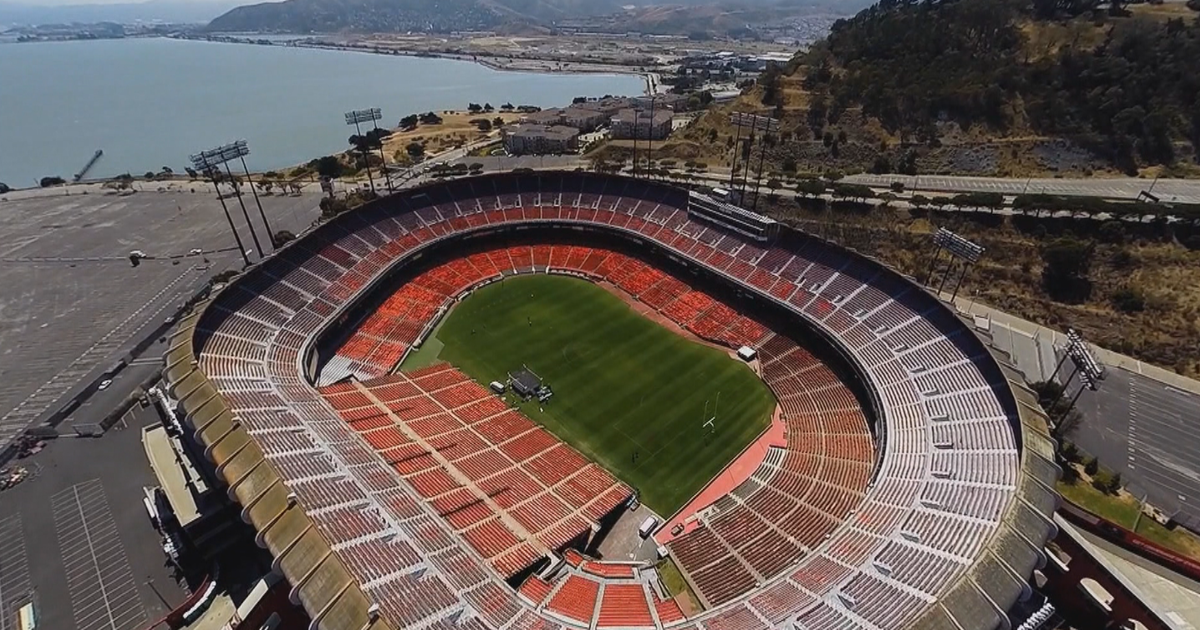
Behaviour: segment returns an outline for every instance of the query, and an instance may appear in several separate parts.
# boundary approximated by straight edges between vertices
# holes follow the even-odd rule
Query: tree
[[[776,178],[772,178],[767,181],[766,185],[770,190],[772,196],[774,196],[777,190],[783,186],[782,182]]]
[[[1044,265],[1042,273],[1043,287],[1052,298],[1060,301],[1085,299],[1090,292],[1090,282],[1088,278],[1094,246],[1089,242],[1082,241],[1069,237],[1063,237],[1043,245],[1040,252]]]
[[[408,155],[414,160],[419,160],[424,156],[425,148],[422,143],[414,141],[409,143],[405,148]]]
[[[147,171],[144,175],[144,179],[149,180],[153,180],[156,178],[156,174],[152,171]]]
[[[295,239],[295,235],[291,232],[287,230],[281,230],[272,235],[272,243],[275,248],[281,247],[285,244]]]
[[[825,193],[826,185],[822,180],[809,178],[801,181],[797,183],[796,188],[797,193],[807,197],[816,197]]]
[[[497,115],[492,121],[492,126],[496,128],[501,128],[505,124],[503,118]]]
[[[64,179],[58,176],[48,176],[43,178],[39,181],[40,187],[45,188],[60,185],[62,185],[66,183]]]
[[[335,178],[340,177],[343,172],[343,167],[341,161],[335,156],[324,156],[317,159],[313,165],[314,170],[322,177]]]
[[[189,167],[185,167],[185,173],[187,174],[188,178],[193,180],[197,179],[199,175],[193,168]]]
[[[485,103],[483,107],[483,111],[486,112],[490,112],[494,111],[494,110],[493,106],[489,103]]]
[[[476,125],[479,131],[485,133],[491,131],[493,126],[491,121],[482,118],[480,119],[473,119],[471,122]]]
[[[11,192],[12,189],[6,184],[2,182],[0,182],[0,194],[5,194]]]
[[[416,114],[411,114],[400,119],[398,126],[399,127],[406,130],[410,130],[418,126],[419,122],[419,116]]]
[[[469,103],[468,108],[469,113],[478,113],[482,111],[482,107],[476,103]]]

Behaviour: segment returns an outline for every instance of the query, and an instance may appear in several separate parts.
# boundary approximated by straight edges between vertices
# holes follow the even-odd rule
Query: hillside
[[[440,32],[471,30],[510,30],[524,28],[555,29],[627,33],[726,35],[746,31],[748,24],[778,23],[782,19],[819,12],[833,12],[840,15],[861,8],[867,0],[744,0],[715,2],[711,0],[678,0],[668,3],[651,0],[628,2],[617,0],[285,0],[238,7],[213,20],[207,28],[213,32],[332,32],[347,31],[363,33]]]
[[[299,33],[349,31],[370,32],[387,32],[477,30],[491,29],[501,24],[533,20],[523,14],[522,10],[546,10],[547,0],[514,0],[510,3],[499,0],[286,0],[282,2],[269,2],[238,7],[216,18],[208,25],[207,30],[215,32],[256,31],[294,32]]]
[[[850,19],[837,21],[828,37],[785,68],[766,73],[733,107],[712,112],[681,138],[717,148],[707,159],[716,165],[729,163],[732,131],[726,121],[730,109],[752,111],[781,118],[784,138],[767,153],[775,169],[817,172],[871,170],[1017,176],[1053,172],[1085,175],[1103,171],[1133,173],[1155,165],[1174,175],[1196,174],[1196,147],[1200,146],[1200,39],[1200,20],[1182,5],[1118,7],[1113,14],[1073,0],[1037,0],[1032,5],[1016,0],[967,0],[932,2],[885,0]]]

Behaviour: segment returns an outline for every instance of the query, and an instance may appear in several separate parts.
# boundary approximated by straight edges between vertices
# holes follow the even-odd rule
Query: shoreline
[[[396,56],[437,58],[472,62],[489,70],[524,73],[530,76],[603,75],[640,78],[642,94],[661,86],[658,74],[626,66],[584,63],[563,63],[454,53],[383,49],[372,46],[361,46],[332,43],[311,43],[262,39],[257,41],[244,37],[210,37],[174,35],[140,36],[118,39],[143,40],[174,40],[184,42],[202,42],[302,48]],[[345,147],[334,143],[310,155],[300,156],[282,166],[261,169],[259,172],[289,170],[312,159],[345,151]],[[36,183],[31,184],[25,179],[9,177],[0,179],[11,186],[13,191],[26,191],[39,189]],[[87,191],[88,185],[112,181],[112,177],[89,177],[78,183],[72,182],[70,176],[61,174],[68,169],[58,169],[63,178]],[[638,95],[637,88],[630,85],[621,88],[621,94]],[[132,175],[141,171],[141,166],[123,169]],[[566,106],[570,100],[546,105],[548,106]],[[57,42],[20,42],[28,46],[40,43],[61,43]],[[110,41],[117,38],[108,38],[103,40],[79,40],[84,41]],[[12,199],[17,197],[7,192],[4,196]],[[79,169],[76,163],[69,172]],[[141,177],[135,177],[139,183],[145,180]],[[54,175],[54,168],[45,171]],[[60,194],[70,194],[60,189]],[[178,164],[170,164],[178,170]]]
[[[632,69],[627,65],[590,61],[578,61],[564,62],[551,58],[520,58],[496,54],[464,53],[418,50],[399,48],[386,48],[374,45],[341,44],[328,42],[312,42],[297,40],[279,43],[251,37],[221,36],[164,36],[170,39],[216,43],[301,48],[391,56],[435,58],[471,62],[495,71],[540,74],[599,74],[632,75],[640,77],[643,83],[643,95],[654,94],[662,85],[660,72],[643,69]]]

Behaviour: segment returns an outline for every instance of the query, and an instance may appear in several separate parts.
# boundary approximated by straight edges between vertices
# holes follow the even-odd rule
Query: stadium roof
[[[430,628],[553,625],[588,626],[553,614],[554,600],[540,608],[517,596],[383,461],[373,454],[304,377],[311,345],[351,304],[409,256],[461,233],[535,223],[571,225],[634,237],[739,284],[743,291],[785,306],[843,353],[867,383],[883,443],[875,479],[852,523],[843,524],[812,553],[697,618],[655,622],[654,626],[759,627],[792,623],[838,627],[994,628],[1014,601],[1053,528],[1048,518],[1057,502],[1052,489],[1057,475],[1045,422],[1014,373],[987,350],[969,327],[932,296],[877,263],[804,235],[787,233],[778,247],[762,246],[687,219],[687,195],[674,188],[621,178],[566,173],[485,177],[432,186],[380,200],[322,225],[240,276],[183,321],[167,352],[165,377],[244,513],[317,626],[331,630],[420,626]],[[885,568],[871,559],[890,550],[896,552]],[[767,596],[781,589],[793,592],[786,600]],[[376,602],[384,613],[375,619],[369,612]]]

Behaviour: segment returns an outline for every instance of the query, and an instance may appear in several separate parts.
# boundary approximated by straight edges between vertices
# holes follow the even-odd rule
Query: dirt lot
[[[432,125],[421,124],[409,131],[396,130],[392,135],[385,139],[384,148],[390,158],[402,161],[406,154],[404,148],[413,141],[424,144],[426,153],[436,153],[463,145],[487,137],[490,132],[481,132],[476,124],[470,122],[476,120],[487,120],[492,125],[497,117],[502,119],[504,124],[515,122],[520,118],[520,114],[499,111],[474,113],[446,111],[437,113],[442,119],[442,124]],[[492,103],[497,107],[501,104]]]

